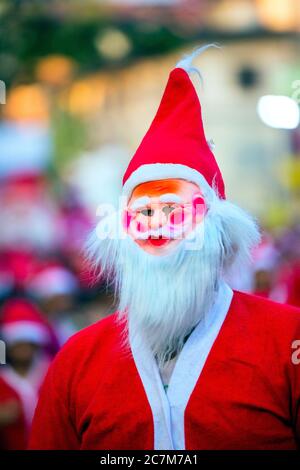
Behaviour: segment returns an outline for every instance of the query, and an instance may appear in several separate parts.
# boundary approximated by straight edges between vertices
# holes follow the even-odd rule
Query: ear
[[[202,192],[198,192],[194,194],[192,199],[193,213],[194,217],[200,216],[204,216],[205,215],[207,211],[207,207],[203,196],[201,193]]]

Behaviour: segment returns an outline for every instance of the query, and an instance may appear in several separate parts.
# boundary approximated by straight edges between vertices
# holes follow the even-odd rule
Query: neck
[[[179,356],[180,351],[176,350],[175,350],[169,357],[165,362],[167,362],[174,359],[178,354]],[[192,333],[194,330],[196,326],[196,324],[191,330],[184,338],[183,343],[185,344],[189,337]]]

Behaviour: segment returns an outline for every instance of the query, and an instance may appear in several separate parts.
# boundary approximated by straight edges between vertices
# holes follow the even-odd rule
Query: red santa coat
[[[295,308],[234,291],[234,296],[228,296],[218,305],[223,314],[218,316],[219,325],[211,340],[206,340],[213,329],[209,323],[206,329],[199,332],[195,329],[182,350],[172,375],[167,395],[164,391],[155,362],[149,353],[133,344],[130,351],[125,352],[121,347],[121,328],[117,323],[115,314],[82,331],[73,337],[56,357],[45,381],[33,425],[30,449],[145,449],[296,449],[300,447],[300,363],[300,356],[294,348],[296,340],[300,340],[300,311]],[[206,355],[198,354],[198,344],[211,341]]]
[[[0,376],[0,406],[5,407],[7,403],[13,401],[19,404],[19,414],[14,422],[4,425],[0,425],[0,450],[22,450],[26,449],[27,443],[27,430],[26,425],[25,418],[22,407],[22,402],[19,396],[15,390]]]

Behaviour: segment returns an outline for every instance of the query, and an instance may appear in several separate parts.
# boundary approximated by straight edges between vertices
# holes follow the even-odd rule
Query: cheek
[[[126,210],[125,212],[124,210],[123,221],[123,226],[126,232],[130,233],[133,238],[135,238],[135,234],[138,233],[143,233],[147,231],[148,230],[147,219],[145,220],[147,221],[141,219],[145,219],[137,216],[135,216],[131,214]]]
[[[192,200],[192,210],[188,207],[183,207],[173,211],[170,215],[169,221],[171,226],[179,226],[184,224],[188,224],[190,222],[191,225],[201,222],[207,210],[205,202],[201,194],[195,194]]]
[[[186,217],[185,210],[183,209],[178,209],[176,210],[175,210],[171,213],[169,219],[171,227],[172,226],[180,225],[184,224]]]
[[[136,231],[140,233],[144,233],[148,231],[148,226],[146,225],[142,222],[138,220],[136,220],[132,223],[134,223],[135,229]]]
[[[123,216],[123,227],[124,227],[127,232],[128,230],[130,225],[133,217],[132,216],[127,210],[125,210]]]

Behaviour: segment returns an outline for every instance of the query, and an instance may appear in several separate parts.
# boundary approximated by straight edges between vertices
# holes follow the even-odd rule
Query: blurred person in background
[[[55,331],[60,347],[79,329],[74,320],[75,299],[79,292],[79,287],[78,280],[72,272],[62,265],[56,264],[51,264],[43,268],[32,276],[27,285],[27,290],[39,304],[43,312]]]
[[[259,295],[266,298],[272,298],[272,292],[274,285],[275,272],[278,264],[279,253],[275,245],[273,238],[264,231],[260,244],[253,250],[253,260],[251,268],[253,275],[253,283],[251,291],[256,295]]]
[[[115,308],[114,303],[113,292],[106,292],[102,290],[89,301],[85,307],[82,316],[82,324],[87,325],[91,325],[100,320],[104,318],[110,314],[114,312]]]
[[[289,228],[285,229],[276,242],[276,248],[278,252],[278,261],[273,273],[274,281],[273,288],[271,292],[271,298],[279,302],[289,304],[300,307],[300,226],[297,224]]]
[[[26,447],[32,419],[36,405],[41,384],[47,371],[50,361],[45,349],[51,339],[51,329],[37,308],[26,299],[16,298],[7,301],[3,306],[0,319],[0,334],[6,345],[7,364],[0,367],[0,448],[8,450],[15,449],[25,449]]]
[[[63,226],[59,214],[57,204],[51,193],[50,186],[50,182],[46,176],[42,174],[33,174],[26,172],[21,172],[6,178],[3,182],[0,193],[0,202],[1,206],[0,217],[1,232],[0,233],[0,245],[4,250],[21,249],[25,252],[49,251],[59,248],[63,234]]]
[[[26,426],[25,417],[23,406],[20,396],[15,390],[1,375],[0,377],[0,450],[22,450],[26,449],[27,443],[28,427]]]

